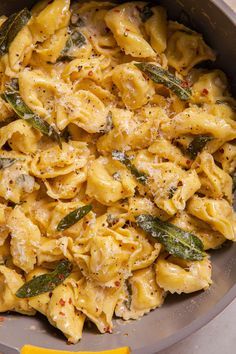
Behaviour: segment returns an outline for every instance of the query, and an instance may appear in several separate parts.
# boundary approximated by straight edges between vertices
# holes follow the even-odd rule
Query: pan
[[[68,348],[63,337],[41,317],[29,318],[14,314],[7,314],[3,323],[0,328],[0,352],[7,354],[18,354],[25,343],[46,348],[76,352],[85,350],[98,351],[121,347],[129,346],[134,354],[153,354],[168,347],[181,340],[203,326],[223,310],[236,297],[236,244],[227,243],[223,248],[211,253],[211,257],[213,264],[213,284],[208,291],[187,295],[176,296],[172,294],[168,296],[161,310],[153,311],[139,321],[124,322],[116,320],[113,334],[105,334],[101,335],[86,328],[81,342]],[[230,8],[221,0],[175,0],[157,1],[164,4],[168,11],[169,19],[178,20],[203,34],[206,41],[216,51],[217,59],[215,66],[222,69],[229,77],[233,91],[236,95],[236,16]],[[0,0],[0,14],[10,14],[26,6],[30,8],[35,1],[25,0],[20,1],[12,0]]]

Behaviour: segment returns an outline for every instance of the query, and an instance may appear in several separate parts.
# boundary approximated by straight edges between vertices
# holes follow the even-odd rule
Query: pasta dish
[[[32,316],[40,312],[73,343],[79,342],[86,321],[93,322],[101,333],[112,332],[114,316],[125,320],[135,320],[162,305],[168,293],[189,293],[208,289],[212,282],[210,250],[220,248],[226,240],[236,241],[236,216],[232,206],[236,175],[236,102],[230,92],[226,76],[222,71],[205,64],[214,61],[217,55],[205,42],[202,35],[180,23],[167,19],[166,9],[158,5],[137,1],[119,4],[105,1],[42,0],[30,10],[24,9],[8,17],[0,16],[0,295],[0,312],[13,311]]]

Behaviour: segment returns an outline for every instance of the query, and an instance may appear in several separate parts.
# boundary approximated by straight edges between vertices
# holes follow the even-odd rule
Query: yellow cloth
[[[73,352],[67,351],[54,350],[43,348],[41,348],[29,345],[26,345],[22,348],[21,353],[22,354],[70,354]],[[103,351],[95,352],[87,351],[79,352],[75,352],[78,354],[91,354],[95,353],[104,354],[129,354],[131,353],[128,347],[123,347],[121,348]]]

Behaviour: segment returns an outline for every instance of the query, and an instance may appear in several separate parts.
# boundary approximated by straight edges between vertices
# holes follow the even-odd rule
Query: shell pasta
[[[168,293],[190,293],[208,288],[212,283],[210,255],[206,251],[221,247],[226,240],[236,241],[236,215],[233,208],[236,161],[236,102],[231,95],[226,75],[221,70],[201,68],[202,61],[215,61],[215,53],[205,42],[203,36],[180,23],[169,20],[165,8],[140,1],[119,4],[107,1],[42,0],[30,10],[24,9],[8,18],[4,16],[0,17],[0,230],[0,312],[13,311],[32,316],[40,312],[74,344],[82,338],[83,328],[89,320],[93,322],[101,333],[112,332],[114,316],[127,320],[136,320],[162,305]]]

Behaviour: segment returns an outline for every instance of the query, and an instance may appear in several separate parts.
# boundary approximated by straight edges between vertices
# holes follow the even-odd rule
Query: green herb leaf
[[[136,221],[139,227],[163,244],[168,252],[173,255],[187,260],[202,260],[206,254],[203,251],[203,245],[201,240],[196,236],[179,228],[172,224],[166,221],[164,222],[156,217],[149,215],[142,214],[136,217]]]
[[[229,100],[225,99],[226,100],[222,99],[219,99],[221,100],[216,100],[216,102],[214,103],[219,104],[224,104],[230,106],[235,112],[236,110],[236,103],[234,99]]]
[[[130,160],[126,154],[120,151],[113,151],[112,154],[112,158],[119,161],[125,165],[127,167],[140,183],[145,184],[147,181],[148,177],[145,173],[138,171],[138,169],[132,164]]]
[[[174,197],[175,192],[178,188],[175,186],[171,186],[173,187],[170,187],[168,195],[168,199],[172,199],[173,195]]]
[[[0,157],[0,169],[3,169],[8,167],[15,163],[17,160],[14,158],[10,158]]]
[[[16,89],[16,85],[14,81],[12,86],[8,85],[6,90],[1,96],[12,108],[18,116],[26,121],[32,126],[43,134],[49,137],[54,140],[61,146],[61,143],[60,136],[53,127],[32,111],[25,103]]]
[[[69,276],[71,272],[73,267],[71,263],[67,260],[61,260],[58,264],[54,271],[52,272],[40,275],[27,282],[21,287],[17,290],[16,295],[19,298],[28,298],[33,297],[46,292],[54,290],[57,286],[64,282],[65,279]]]
[[[12,14],[3,24],[0,28],[0,57],[7,53],[10,45],[18,33],[27,23],[31,17],[31,13],[29,12],[27,8],[24,9],[17,13]]]
[[[105,126],[104,126],[101,128],[100,133],[107,133],[111,130],[112,130],[114,126],[113,125],[112,114],[109,110],[107,117],[106,118],[106,122]]]
[[[189,87],[187,87],[186,83],[178,78],[174,75],[160,67],[156,65],[149,63],[135,63],[136,66],[142,71],[151,79],[156,83],[161,84],[162,84],[171,90],[182,100],[186,100],[190,99],[191,93],[191,91]]]
[[[72,27],[70,35],[66,43],[64,48],[61,53],[57,61],[61,61],[72,60],[73,58],[74,57],[70,55],[70,51],[74,48],[79,48],[86,44],[86,39],[84,35],[80,32],[79,32],[77,27],[73,28]]]
[[[85,205],[85,206],[78,208],[71,212],[62,219],[59,223],[57,227],[57,231],[63,231],[66,229],[70,227],[80,220],[92,210],[92,206],[90,205]]]
[[[140,17],[143,23],[144,22],[145,22],[154,14],[151,8],[153,6],[150,4],[145,5],[141,10],[140,8]]]
[[[210,136],[206,136],[198,135],[200,136],[196,136],[191,142],[187,148],[187,152],[193,160],[194,159],[195,159],[198,153],[202,151],[206,144],[214,138]]]

